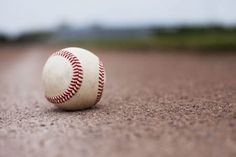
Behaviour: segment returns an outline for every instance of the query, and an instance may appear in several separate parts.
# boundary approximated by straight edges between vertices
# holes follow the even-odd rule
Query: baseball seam
[[[99,75],[98,80],[99,78],[98,83],[98,89],[97,96],[95,104],[99,102],[102,96],[105,82],[105,70],[103,64],[101,60],[99,60]]]
[[[63,103],[67,101],[73,97],[79,90],[82,84],[83,78],[83,71],[81,63],[77,57],[71,53],[65,50],[61,50],[61,51],[56,52],[51,56],[59,56],[63,57],[69,61],[72,67],[73,73],[73,75],[69,86],[68,87],[62,94],[55,96],[50,97],[46,96],[46,99],[50,102],[56,104]]]

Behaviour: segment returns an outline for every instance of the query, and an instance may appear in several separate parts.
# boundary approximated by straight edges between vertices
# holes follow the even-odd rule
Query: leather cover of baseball
[[[50,56],[45,64],[43,69],[42,78],[45,96],[48,101],[54,104],[60,108],[67,110],[76,110],[89,108],[99,102],[102,96],[103,91],[106,77],[105,74],[105,70],[102,61],[95,55],[91,52],[87,50],[80,48],[71,47],[60,50],[54,53]]]

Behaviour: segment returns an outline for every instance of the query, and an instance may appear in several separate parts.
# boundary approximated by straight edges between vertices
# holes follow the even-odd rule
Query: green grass
[[[230,32],[212,32],[196,32],[174,33],[164,33],[157,35],[153,35],[152,37],[144,38],[135,38],[113,39],[109,39],[93,40],[81,41],[73,42],[74,44],[91,47],[91,46],[96,47],[104,48],[127,49],[131,49],[146,50],[150,49],[169,50],[189,50],[212,51],[236,51],[236,31]]]
[[[157,47],[164,48],[178,49],[197,50],[202,50],[211,51],[211,50],[215,51],[236,50],[236,32],[232,33],[228,32],[210,32],[208,33],[195,33],[177,34],[161,35],[158,37],[154,39],[157,45]]]

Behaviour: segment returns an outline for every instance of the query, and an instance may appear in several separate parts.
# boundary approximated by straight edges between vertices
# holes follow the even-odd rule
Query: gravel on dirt
[[[67,112],[60,110],[46,101],[43,94],[41,76],[42,67],[51,53],[61,48],[59,47],[46,47],[32,46],[16,47],[4,47],[0,51],[0,157],[76,157],[126,157],[150,157],[154,156],[165,157],[181,157],[185,156],[198,157],[236,157],[236,55],[206,55],[179,53],[137,52],[120,52],[115,50],[104,52],[98,49],[96,53],[103,60],[107,73],[107,82],[102,100],[93,108],[81,111]]]

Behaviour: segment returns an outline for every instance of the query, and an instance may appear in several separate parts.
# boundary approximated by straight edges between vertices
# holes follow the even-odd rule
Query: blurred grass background
[[[172,50],[188,50],[211,51],[232,51],[236,50],[236,29],[229,29],[231,30],[226,29],[204,28],[180,28],[173,32],[164,31],[154,34],[150,37],[138,38],[126,38],[114,39],[110,38],[110,39],[93,40],[71,41],[73,43],[79,45],[88,46],[92,46],[105,48],[124,49],[132,49],[145,50],[149,49]]]
[[[235,52],[236,48],[236,28],[234,27],[227,28],[219,26],[180,26],[178,27],[155,27],[145,28],[145,31],[149,31],[148,35],[125,36],[107,35],[105,36],[101,35],[97,37],[75,38],[66,38],[58,36],[57,32],[49,32],[51,31],[43,32],[30,32],[19,35],[16,39],[10,39],[3,35],[0,35],[0,44],[13,44],[36,43],[50,43],[65,44],[83,47],[105,48],[114,49],[152,50],[179,50],[183,51],[186,50],[209,51],[218,52],[222,51]],[[104,28],[102,32],[108,32],[111,31]],[[140,30],[138,29],[135,31],[144,31],[142,27]]]

